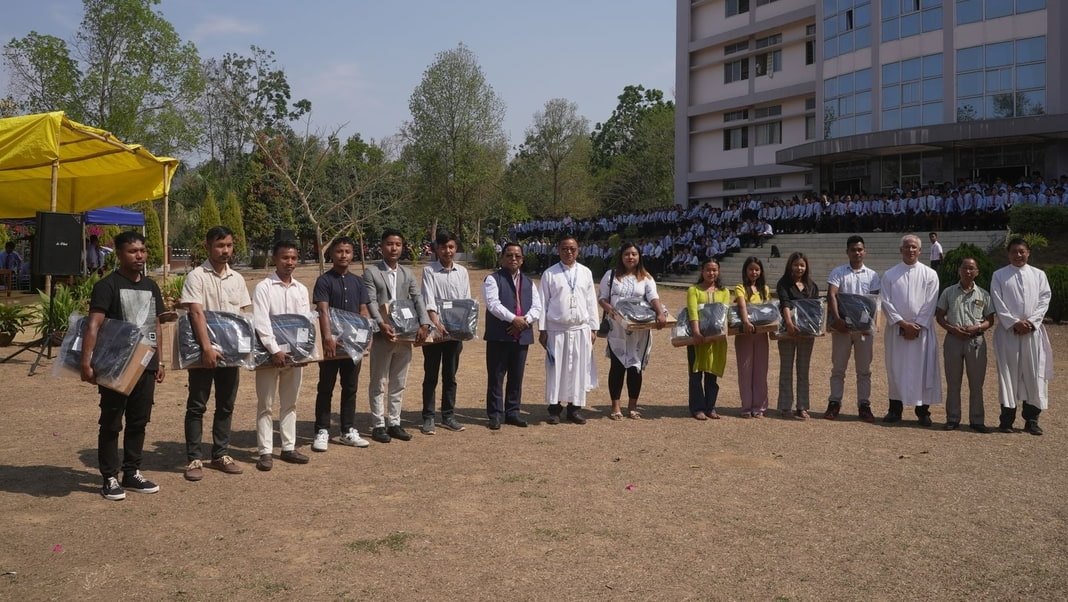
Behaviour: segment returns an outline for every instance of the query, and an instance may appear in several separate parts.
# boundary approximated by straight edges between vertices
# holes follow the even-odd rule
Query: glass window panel
[[[926,79],[922,82],[922,101],[927,102],[943,99],[943,81],[941,77]]]
[[[908,107],[901,108],[901,127],[904,128],[917,127],[921,125],[921,109],[920,104]]]
[[[859,115],[855,117],[854,125],[855,133],[858,134],[862,134],[871,133],[872,129],[872,119],[871,112],[863,115]]]
[[[854,11],[854,27],[858,28],[870,25],[871,23],[871,9],[870,5],[858,6]]]
[[[922,0],[921,5],[922,8],[928,8],[939,7],[943,4],[943,0]]]
[[[904,105],[920,103],[920,84],[917,82],[910,82],[908,83],[902,84],[902,104]]]
[[[854,97],[850,95],[841,97],[839,99],[838,115],[852,115],[854,112]]]
[[[826,99],[832,98],[838,95],[837,88],[837,78],[832,77],[825,80],[824,85],[824,95]]]
[[[1001,90],[1013,90],[1013,68],[1005,68],[1000,70],[1001,84]]]
[[[1007,90],[1011,90],[1011,80],[1008,86],[1006,86],[1002,74],[1002,70],[995,69],[986,71],[986,78],[985,93],[994,93]]]
[[[957,72],[959,73],[983,68],[983,46],[976,46],[962,49],[957,52]]]
[[[1011,94],[999,94],[989,95],[984,97],[984,109],[988,119],[1007,118],[1014,116],[1013,95]]]
[[[872,88],[872,75],[870,67],[854,72],[854,88],[856,91],[869,90]]]
[[[942,67],[942,63],[943,57],[941,53],[926,56],[921,58],[922,66],[922,76],[925,77],[939,76],[943,74]]]
[[[1016,88],[1021,89],[1045,87],[1046,82],[1045,75],[1045,63],[1034,64],[1016,67]]]
[[[901,77],[902,81],[918,80],[921,76],[921,65],[919,57],[901,62]]]
[[[833,117],[837,115],[837,100],[831,100],[824,103],[824,112],[825,118],[829,116]]]
[[[837,9],[837,0],[824,0],[824,13],[828,15],[834,14]]]
[[[884,110],[882,114],[882,123],[881,127],[883,130],[900,129],[900,111],[897,109],[892,109],[888,110]]]
[[[838,0],[838,10],[843,11],[848,10],[852,8],[854,3],[853,0]]]
[[[1021,13],[1039,10],[1046,8],[1046,0],[1016,0],[1016,12]]]
[[[956,7],[956,23],[959,25],[968,23],[977,22],[982,20],[982,0],[958,0]]]
[[[847,117],[838,120],[835,125],[837,125],[839,136],[848,136],[854,134],[854,117]]]
[[[870,112],[872,109],[872,93],[868,90],[867,92],[856,93],[854,100],[856,113],[861,113]]]
[[[957,76],[957,92],[958,97],[971,96],[982,94],[984,82],[983,73],[979,71],[974,71],[969,73],[963,74]]]
[[[898,29],[898,19],[892,19],[883,22],[881,32],[881,38],[883,42],[895,40],[899,38]]]
[[[898,107],[900,104],[900,87],[896,85],[884,87],[882,93],[882,107],[889,108]]]
[[[900,25],[901,37],[903,38],[920,34],[920,13],[913,13],[911,14],[902,16],[900,19]]]
[[[885,85],[898,83],[900,78],[900,64],[896,62],[892,63],[889,63],[882,66],[882,83]]]
[[[853,83],[854,79],[854,73],[849,73],[838,76],[838,93],[841,95],[852,94],[854,87]]]
[[[1019,105],[1017,109],[1019,115],[1038,115],[1045,114],[1045,101],[1046,95],[1045,90],[1034,90],[1032,91],[1022,92],[1018,93]]]
[[[838,36],[838,49],[839,55],[854,51],[853,42],[853,32],[846,32]]]
[[[899,8],[898,3],[892,0],[887,1],[882,1],[882,17],[885,19],[891,17],[896,17],[899,13]]]
[[[1016,41],[1016,63],[1026,63],[1043,60],[1046,58],[1045,48],[1046,42],[1045,36],[1020,40]]]
[[[971,98],[967,99],[962,99],[958,100],[957,105],[956,118],[957,122],[961,122],[972,121],[982,119],[981,108],[982,110],[981,98]]]
[[[985,46],[985,67],[993,67],[1009,65],[1013,63],[1013,49],[1012,42],[1002,42],[1004,43],[990,44]]]
[[[922,125],[935,125],[943,122],[943,102],[935,102],[933,103],[928,103],[923,105],[922,110]]]
[[[837,20],[835,17],[831,17],[824,20],[824,38],[827,39],[836,36],[838,31],[837,26]]]
[[[940,30],[942,27],[942,23],[943,17],[942,10],[940,7],[926,10],[922,12],[922,31],[927,32]]]
[[[837,56],[837,38],[831,38],[833,39],[826,40],[824,44],[824,58],[826,59],[833,58]]]
[[[901,0],[900,2],[902,14],[918,10],[920,5],[920,0]]]
[[[1013,11],[1013,4],[1012,0],[984,0],[985,10],[985,19],[993,19],[1006,16],[1011,15]]]
[[[855,49],[867,48],[871,46],[871,27],[864,27],[856,30],[854,33],[854,45]]]

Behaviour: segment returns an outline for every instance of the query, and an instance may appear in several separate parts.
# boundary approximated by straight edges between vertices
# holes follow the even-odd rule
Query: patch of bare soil
[[[724,420],[699,422],[687,415],[685,350],[670,347],[665,330],[657,333],[641,399],[645,420],[609,421],[604,342],[597,342],[602,388],[592,393],[588,425],[545,425],[543,352],[531,348],[523,408],[531,428],[486,429],[484,342],[466,342],[460,364],[459,417],[466,431],[419,435],[422,353],[416,349],[405,395],[405,422],[415,439],[357,449],[334,445],[324,454],[309,452],[317,367],[306,367],[299,410],[299,448],[312,456],[310,465],[276,464],[270,474],[255,471],[255,395],[252,374],[244,374],[234,422],[233,454],[246,470],[236,477],[209,470],[198,484],[184,481],[183,421],[187,374],[171,371],[159,389],[146,444],[145,474],[162,485],[160,493],[111,502],[100,499],[96,455],[96,388],[45,374],[27,377],[28,353],[0,367],[4,428],[0,431],[1,599],[293,600],[586,600],[1065,599],[1068,595],[1067,425],[1064,378],[1051,382],[1051,409],[1041,416],[1046,436],[941,431],[944,411],[934,408],[935,429],[918,428],[909,415],[901,426],[857,421],[850,381],[843,416],[837,421],[741,420],[732,350],[718,401]],[[822,415],[828,391],[830,341],[819,340],[811,363],[813,415]],[[886,410],[885,367],[877,344],[873,397],[876,414]],[[987,425],[997,423],[996,374],[991,361],[986,384]],[[361,376],[357,412],[361,432],[369,428],[366,368]],[[1063,372],[1068,327],[1050,327],[1058,368]],[[672,312],[684,304],[684,290],[661,291]],[[773,342],[770,379],[773,408],[779,365]],[[298,276],[310,285],[317,273],[303,267]],[[485,272],[471,271],[476,290]],[[250,286],[263,275],[249,273]]]

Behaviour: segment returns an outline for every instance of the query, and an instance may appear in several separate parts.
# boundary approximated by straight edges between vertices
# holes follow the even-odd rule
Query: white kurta
[[[1045,272],[1029,265],[1019,268],[1009,265],[996,271],[992,276],[991,295],[998,318],[994,339],[999,385],[999,402],[1004,407],[1015,408],[1017,401],[1024,401],[1041,409],[1048,407],[1048,381],[1052,379],[1053,371],[1052,348],[1042,322],[1051,301],[1051,291]],[[1020,319],[1034,324],[1035,330],[1025,335],[1016,335],[1012,328]]]
[[[881,306],[887,317],[884,339],[889,398],[900,401],[906,406],[933,405],[942,403],[941,375],[936,336],[933,330],[935,310],[939,293],[939,283],[936,271],[918,262],[910,266],[902,262],[886,271],[881,282]],[[916,339],[906,340],[895,324],[902,320],[918,323],[923,329]]]
[[[578,263],[569,268],[558,262],[543,273],[540,283],[540,291],[544,310],[539,322],[539,329],[547,334],[547,346],[545,395],[547,404],[568,402],[578,406],[584,406],[587,391],[597,387],[597,378],[590,332],[597,330],[599,321],[594,280],[589,269]]]
[[[644,371],[651,350],[652,340],[650,329],[629,332],[614,321],[607,337],[606,358],[610,350],[625,368],[636,367]],[[613,307],[622,299],[641,297],[648,302],[659,298],[655,281],[650,277],[638,280],[632,275],[625,276],[621,279],[613,279],[613,271],[608,271],[602,279],[600,286],[599,298],[608,300]]]

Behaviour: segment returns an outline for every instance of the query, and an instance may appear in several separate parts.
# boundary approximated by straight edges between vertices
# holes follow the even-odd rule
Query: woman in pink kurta
[[[768,391],[767,376],[769,364],[769,337],[767,333],[756,333],[756,327],[749,322],[746,309],[746,303],[764,303],[770,300],[770,290],[766,283],[764,269],[761,261],[756,257],[748,257],[743,264],[743,283],[735,286],[735,295],[739,308],[739,314],[743,322],[742,328],[743,334],[735,336],[735,349],[738,368],[738,378],[740,390],[742,418],[763,418],[768,406]]]

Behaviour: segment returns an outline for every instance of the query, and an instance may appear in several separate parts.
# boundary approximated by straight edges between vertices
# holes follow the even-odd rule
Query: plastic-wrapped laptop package
[[[725,338],[727,333],[727,321],[728,307],[721,303],[698,304],[698,321],[701,332],[706,337],[711,336],[717,339]],[[684,308],[678,315],[676,323],[673,327],[671,344],[678,347],[690,345],[694,343],[687,310]]]
[[[449,333],[441,338],[435,336],[435,340],[448,341],[466,341],[473,340],[477,334],[477,329],[479,306],[479,301],[472,299],[441,300],[438,305],[438,319]]]
[[[322,357],[317,344],[316,330],[317,313],[308,314],[273,314],[269,316],[275,340],[281,351],[286,353],[286,364],[302,364],[319,361]],[[254,366],[259,367],[266,367],[270,366],[271,355],[256,335],[252,353]]]
[[[643,297],[633,297],[620,300],[614,305],[618,319],[626,331],[644,330],[656,328],[656,310]],[[667,320],[669,324],[677,322],[673,316],[668,315]]]
[[[793,321],[799,332],[797,337],[812,337],[823,336],[825,332],[826,314],[826,300],[821,298],[814,298],[810,299],[800,299],[791,301]],[[785,320],[780,323],[775,339],[787,339],[795,337],[787,332]]]
[[[414,302],[410,299],[400,299],[382,306],[382,313],[390,318],[396,338],[403,341],[414,341],[420,326],[420,318]]]
[[[137,325],[122,320],[105,318],[98,329],[97,338],[90,362],[98,385],[126,394],[130,393],[154,355],[154,348],[141,342],[143,334]],[[89,320],[76,312],[70,315],[68,331],[60,346],[58,357],[59,361],[54,364],[53,375],[80,375],[84,337]]]
[[[251,354],[255,337],[250,315],[228,312],[204,311],[210,341],[213,347],[221,356],[217,363],[217,367],[243,367],[249,369],[254,368]],[[200,368],[202,359],[202,350],[192,327],[188,312],[180,312],[176,330],[174,361],[177,369]]]
[[[838,293],[837,298],[838,312],[849,331],[866,332],[871,332],[875,331],[880,302],[878,296],[872,295]]]
[[[746,306],[749,322],[756,327],[757,333],[765,333],[777,331],[781,318],[777,302],[770,301],[762,303],[747,303]],[[742,334],[741,330],[743,325],[737,305],[732,305],[728,314],[729,334],[735,335]]]
[[[377,323],[359,314],[331,307],[328,315],[331,333],[337,343],[337,354],[348,356],[355,363],[360,362],[370,343],[372,334],[378,331]]]

